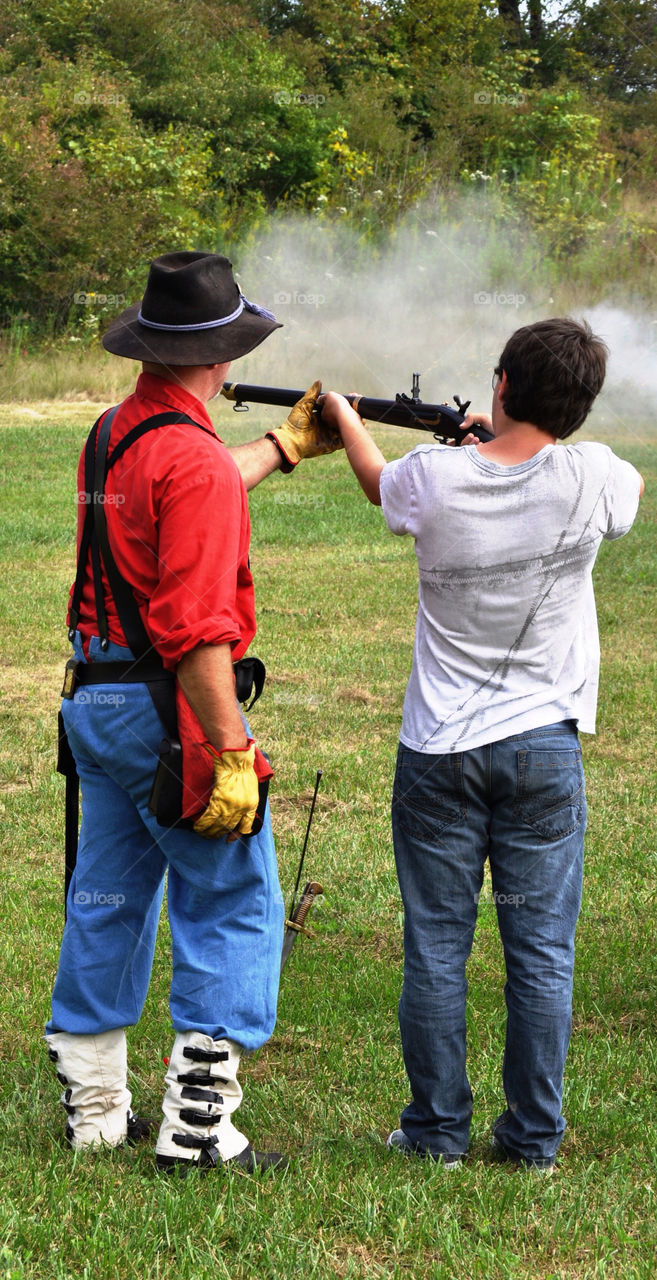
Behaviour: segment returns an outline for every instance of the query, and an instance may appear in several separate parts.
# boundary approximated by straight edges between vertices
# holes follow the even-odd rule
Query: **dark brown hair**
[[[567,437],[581,426],[604,382],[608,350],[603,340],[593,334],[589,324],[566,317],[545,320],[517,329],[507,341],[495,372],[499,375],[506,371],[508,387],[503,402],[505,413],[517,422],[530,422],[560,439]]]

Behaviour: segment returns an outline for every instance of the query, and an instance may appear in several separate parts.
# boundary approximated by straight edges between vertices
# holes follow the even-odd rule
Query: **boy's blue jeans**
[[[510,1157],[540,1166],[552,1163],[566,1127],[561,1108],[564,1065],[570,1037],[575,928],[581,899],[586,803],[580,746],[575,725],[568,720],[462,753],[430,756],[400,745],[393,794],[392,817],[396,865],[405,910],[403,987],[399,1010],[402,1045],[413,1098],[402,1114],[402,1129],[417,1147],[433,1155],[467,1152],[473,1099],[466,1071],[466,962],[471,950],[486,858],[490,861],[492,889],[505,956],[507,1017],[503,1077],[507,1108],[494,1124],[494,1133]]]
[[[77,864],[69,890],[65,928],[47,1030],[92,1035],[138,1022],[149,984],[166,872],[172,945],[171,1016],[176,1031],[196,1030],[217,1039],[229,1038],[248,1050],[259,1048],[270,1036],[275,1023],[284,911],[268,809],[261,832],[247,840],[206,839],[190,830],[161,828],[147,808],[163,730],[146,684],[103,684],[81,687],[72,700],[63,702],[63,714],[81,782],[82,816]],[[93,661],[129,659],[131,651],[112,644],[104,655],[93,638],[90,653]]]

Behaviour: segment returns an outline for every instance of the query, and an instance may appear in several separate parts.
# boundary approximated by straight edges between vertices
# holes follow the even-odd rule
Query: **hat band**
[[[238,307],[230,315],[211,321],[198,323],[178,325],[155,322],[145,319],[140,308],[138,315],[139,322],[149,328],[174,332],[181,332],[205,330],[222,326],[230,323],[237,319],[244,309],[246,300],[241,295]]]

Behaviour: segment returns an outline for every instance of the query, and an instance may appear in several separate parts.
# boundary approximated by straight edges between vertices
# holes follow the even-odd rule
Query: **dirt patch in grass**
[[[360,688],[344,688],[337,691],[336,695],[337,701],[360,703],[366,705],[374,705],[382,703],[383,699]]]
[[[60,700],[63,677],[63,662],[36,665],[26,670],[0,661],[0,696],[5,709],[29,708],[30,713],[50,713],[57,710]]]

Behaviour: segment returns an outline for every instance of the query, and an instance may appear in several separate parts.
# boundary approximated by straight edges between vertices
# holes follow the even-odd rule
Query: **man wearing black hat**
[[[62,717],[82,787],[83,812],[77,861],[68,892],[66,922],[46,1039],[64,1091],[68,1139],[74,1150],[137,1139],[147,1127],[132,1114],[127,1079],[125,1027],[138,1021],[147,992],[166,873],[173,958],[170,1006],[176,1035],[168,1066],[162,1121],[156,1147],[158,1167],[165,1170],[232,1163],[251,1169],[285,1162],[277,1152],[257,1153],[231,1120],[242,1096],[237,1077],[240,1053],[262,1045],[274,1030],[283,914],[269,814],[260,796],[271,769],[251,737],[236,699],[234,665],[242,659],[255,632],[247,491],[276,469],[291,471],[298,461],[340,448],[338,434],[322,428],[313,410],[321,385],[316,382],[282,427],[258,440],[229,450],[218,439],[204,405],[220,391],[231,361],[251,351],[279,326],[273,315],[243,298],[225,257],[201,253],[175,253],[153,262],[143,302],[122,313],[102,339],[107,351],[143,362],[134,394],[100,417],[80,460],[79,568],[68,611],[75,660],[68,664]]]

